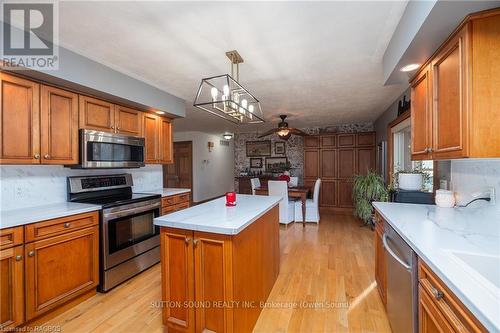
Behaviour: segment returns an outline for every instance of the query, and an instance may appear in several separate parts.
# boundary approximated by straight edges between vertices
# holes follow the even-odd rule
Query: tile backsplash
[[[132,174],[134,184],[133,191],[138,192],[162,188],[162,165],[148,165],[142,168],[136,169],[85,170],[73,169],[65,168],[61,166],[37,166],[15,165],[4,165],[0,167],[0,185],[1,189],[0,194],[0,210],[6,210],[64,202],[67,201],[67,188],[66,177],[71,176],[97,175],[110,174],[128,173]]]
[[[451,160],[451,174],[452,190],[457,194],[457,204],[460,205],[466,203],[472,199],[471,194],[478,192],[482,192],[492,187],[495,188],[496,205],[500,207],[500,159],[472,159],[468,160]]]

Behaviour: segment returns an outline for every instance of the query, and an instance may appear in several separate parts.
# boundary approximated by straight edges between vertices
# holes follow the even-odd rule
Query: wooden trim
[[[24,238],[24,230],[23,226],[17,226],[19,227],[14,227],[10,228],[0,229],[0,250],[8,249],[9,248],[14,247],[14,246],[23,244]]]
[[[392,184],[393,166],[393,145],[392,128],[411,117],[411,110],[407,110],[392,121],[391,121],[387,127],[387,172],[386,170],[388,184]]]

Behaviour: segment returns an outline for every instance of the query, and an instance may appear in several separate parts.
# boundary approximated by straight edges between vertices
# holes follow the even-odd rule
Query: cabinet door
[[[418,305],[419,319],[419,333],[453,333],[455,332],[424,289],[419,284],[419,291],[418,295],[419,299]]]
[[[355,145],[355,138],[356,134],[349,134],[345,133],[347,134],[338,134],[337,139],[338,143],[338,147],[354,147]]]
[[[0,163],[5,164],[39,164],[40,160],[39,105],[39,85],[31,81],[23,79],[0,72],[0,158]]]
[[[133,109],[118,105],[115,105],[115,115],[116,133],[124,134],[128,135],[137,136],[142,136],[142,124],[143,114],[141,111]]]
[[[0,296],[1,300],[0,307],[0,328],[2,330],[15,327],[21,324],[24,320],[24,267],[23,246],[21,245],[0,251]]]
[[[320,205],[326,207],[336,207],[337,205],[337,182],[333,180],[326,180],[322,179],[320,190]]]
[[[375,147],[369,148],[357,148],[356,151],[356,173],[359,175],[366,175],[370,170],[374,171],[376,167],[375,164],[376,163],[375,158],[376,158],[375,153]]]
[[[211,234],[194,231],[194,238],[195,276],[195,298],[197,302],[207,302],[210,304],[216,304],[216,302],[227,302],[232,300],[232,285],[233,277],[232,270],[231,241],[229,236]],[[232,330],[232,309],[228,307],[201,307],[196,309],[196,332],[226,332]]]
[[[319,164],[320,160],[319,155],[319,150],[317,149],[308,149],[304,151],[304,177],[314,178],[318,178],[319,176]]]
[[[352,208],[354,207],[353,198],[352,199],[353,193],[353,181],[340,180],[337,182],[338,194],[338,206],[342,208]]]
[[[430,70],[428,65],[414,80],[411,84],[411,142],[412,160],[421,160],[430,159],[431,139],[432,118],[431,114]]]
[[[305,136],[304,139],[304,147],[307,148],[315,148],[319,147],[319,137],[317,136]]]
[[[338,162],[338,178],[345,179],[350,179],[355,175],[356,171],[355,158],[356,152],[354,148],[343,148],[338,150],[338,154],[337,158]]]
[[[77,164],[79,160],[78,151],[78,95],[61,89],[42,85],[41,90],[41,156],[43,164]]]
[[[358,133],[356,136],[356,145],[359,146],[374,146],[376,141],[376,136],[375,132],[364,132],[362,133]]]
[[[173,144],[172,129],[172,125],[171,120],[161,117],[159,119],[159,155],[160,163],[165,164],[169,164],[173,163]]]
[[[101,131],[114,132],[115,130],[115,118],[114,105],[111,103],[86,96],[80,95],[79,98],[80,103],[79,110],[79,127],[82,128]]]
[[[26,319],[30,320],[96,287],[99,281],[98,263],[99,257],[98,226],[84,229],[30,243],[25,245],[26,271]]]
[[[336,147],[337,141],[337,136],[335,135],[325,135],[320,137],[321,141],[321,147],[329,148],[333,148]]]
[[[151,114],[145,113],[143,116],[143,135],[145,139],[145,163],[153,164],[154,163],[158,163],[159,160],[158,155],[158,145],[159,141],[158,130],[158,116]]]
[[[336,178],[337,173],[336,170],[337,169],[336,150],[332,149],[321,149],[320,152],[320,178],[325,179],[331,179]]]
[[[467,31],[468,25],[466,25],[446,46],[435,58],[432,62],[432,87],[433,105],[432,109],[433,113],[433,158],[454,158],[467,157],[468,151],[468,133],[470,108],[468,108],[469,80],[467,65],[469,61],[468,56],[467,48],[469,44]]]
[[[193,235],[192,231],[177,229],[161,228],[161,252],[162,284],[162,300],[167,302],[167,306],[162,309],[163,322],[168,328],[179,332],[195,332],[195,308],[191,306],[184,306],[185,302],[192,302],[195,300],[194,295],[194,274]]]

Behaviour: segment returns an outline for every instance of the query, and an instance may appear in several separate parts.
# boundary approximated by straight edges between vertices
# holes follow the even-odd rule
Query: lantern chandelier
[[[259,101],[247,90],[239,83],[239,64],[244,62],[238,51],[235,50],[226,52],[226,56],[231,60],[231,75],[225,74],[202,79],[193,106],[237,124],[245,124],[260,123],[264,122],[262,110]]]

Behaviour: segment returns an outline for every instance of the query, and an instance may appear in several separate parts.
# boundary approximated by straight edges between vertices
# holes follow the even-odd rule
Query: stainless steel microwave
[[[137,168],[145,166],[144,157],[144,151],[145,139],[142,137],[131,136],[91,130],[80,129],[80,164],[76,167],[86,169],[109,168]]]

